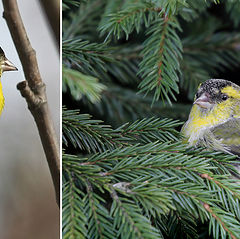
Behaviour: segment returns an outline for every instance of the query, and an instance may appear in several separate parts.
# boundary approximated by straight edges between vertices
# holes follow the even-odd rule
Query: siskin
[[[5,71],[13,71],[17,70],[17,69],[6,57],[4,53],[4,52],[0,46],[0,78],[1,80],[2,73]],[[4,99],[2,89],[2,85],[0,80],[0,115],[4,106]]]
[[[210,79],[200,85],[195,96],[195,100],[188,119],[182,128],[182,132],[185,137],[185,142],[192,146],[204,146],[215,150],[237,155],[240,156],[240,87],[237,85],[229,81],[221,79]]]

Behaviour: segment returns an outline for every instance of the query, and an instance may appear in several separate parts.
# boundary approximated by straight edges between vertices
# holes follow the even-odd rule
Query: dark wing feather
[[[240,156],[240,118],[236,118],[232,117],[230,119],[223,123],[211,128],[211,130],[210,130],[213,135],[213,136],[218,142],[219,143],[224,146],[225,149],[229,152],[236,155]]]

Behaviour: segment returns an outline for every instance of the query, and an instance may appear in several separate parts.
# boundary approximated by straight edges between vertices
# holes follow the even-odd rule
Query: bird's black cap
[[[5,54],[1,47],[0,48],[0,55],[4,55],[5,57]]]
[[[203,91],[205,91],[211,94],[213,89],[217,89],[220,90],[227,86],[229,86],[233,85],[233,83],[229,81],[222,79],[210,79],[208,80],[203,83],[202,82],[201,89],[202,87]]]
[[[209,98],[212,102],[219,102],[223,101],[223,95],[225,95],[221,92],[223,88],[228,87],[226,86],[231,86],[235,88],[239,89],[239,86],[238,86],[230,81],[229,81],[222,79],[210,79],[201,84],[196,94],[196,98],[200,97],[203,93],[207,93]]]

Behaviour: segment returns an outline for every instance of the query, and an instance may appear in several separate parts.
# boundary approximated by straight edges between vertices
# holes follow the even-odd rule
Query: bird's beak
[[[2,70],[2,72],[7,71],[17,71],[18,69],[13,65],[15,64],[11,63],[8,59],[5,59],[2,64],[1,66]]]
[[[208,94],[207,93],[203,93],[200,97],[195,100],[194,104],[196,104],[200,107],[206,109],[211,107],[212,105],[210,102],[210,98]]]

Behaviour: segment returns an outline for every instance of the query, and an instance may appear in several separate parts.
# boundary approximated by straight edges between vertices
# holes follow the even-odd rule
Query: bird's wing
[[[227,151],[233,154],[240,156],[240,118],[236,118],[232,117],[230,119],[210,129],[212,135],[217,142],[215,143],[222,145],[226,151]]]

